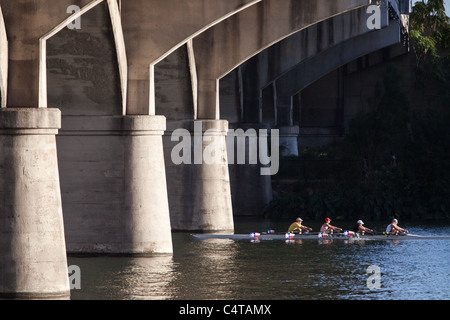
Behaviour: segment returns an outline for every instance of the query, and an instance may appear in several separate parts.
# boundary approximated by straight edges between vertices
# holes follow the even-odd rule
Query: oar
[[[289,232],[272,232],[270,233],[264,232],[259,233],[262,235],[262,234],[267,235],[265,234],[270,235],[268,234],[282,235],[287,233]],[[322,232],[302,232],[301,235],[317,235]],[[299,233],[293,233],[297,235]]]
[[[380,234],[380,235],[391,236],[405,236],[409,235],[408,233],[400,232],[398,234],[383,232],[381,233]]]
[[[415,237],[421,238],[422,237],[428,237],[423,235],[411,234],[407,233],[405,234],[404,235],[404,236]]]

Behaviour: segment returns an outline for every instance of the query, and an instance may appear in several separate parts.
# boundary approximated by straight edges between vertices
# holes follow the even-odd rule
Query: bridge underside
[[[404,29],[400,22],[396,0],[381,1],[379,29],[368,29],[367,0],[230,0],[218,1],[200,0],[180,1],[138,0],[133,1],[99,0],[65,0],[49,6],[49,0],[0,0],[0,84],[2,103],[0,113],[0,194],[4,200],[0,205],[0,294],[25,297],[68,296],[66,251],[81,253],[138,254],[172,253],[171,230],[232,231],[234,215],[259,215],[272,197],[271,175],[261,175],[262,164],[236,164],[238,153],[231,160],[226,138],[229,129],[279,130],[284,152],[297,155],[299,147],[316,143],[315,137],[333,139],[343,136],[347,122],[362,108],[351,99],[359,89],[346,85],[356,60],[382,56],[381,62],[406,52],[402,36]],[[327,83],[329,100],[307,106],[317,93],[311,84]],[[174,152],[181,142],[189,147],[188,163],[174,162]],[[79,18],[81,28],[68,28],[70,4],[81,8],[72,18]],[[211,149],[209,141],[214,141],[214,163],[198,162],[197,150],[202,155]],[[38,268],[49,271],[41,277],[31,279]],[[258,138],[267,144],[267,137],[263,132]],[[18,23],[25,18],[31,23]]]

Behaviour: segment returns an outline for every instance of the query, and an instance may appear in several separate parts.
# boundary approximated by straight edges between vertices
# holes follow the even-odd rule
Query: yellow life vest
[[[295,222],[291,224],[288,230],[288,233],[292,232],[296,230],[301,230],[301,225],[302,227],[301,223],[297,222]]]

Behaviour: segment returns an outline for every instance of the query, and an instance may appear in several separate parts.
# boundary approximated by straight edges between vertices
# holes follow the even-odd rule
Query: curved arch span
[[[370,4],[370,0],[266,0],[244,10],[209,29],[194,39],[194,50],[197,63],[198,85],[198,119],[219,119],[219,80],[234,68],[271,45],[309,26],[334,16]]]
[[[39,39],[40,47],[40,72],[39,91],[40,95],[39,100],[39,107],[42,108],[47,107],[47,64],[46,60],[47,52],[47,40],[54,36],[68,25],[104,1],[104,0],[94,0],[66,19],[45,35]],[[116,0],[106,0],[107,1],[113,30],[118,61],[119,71],[121,84],[122,102],[122,112],[124,116],[126,113],[127,85],[127,60],[122,27],[120,17],[120,12],[118,4]]]
[[[242,119],[245,122],[259,122],[261,117],[260,102],[261,89],[267,86],[300,63],[330,48],[353,38],[369,33],[377,32],[368,28],[365,18],[367,16],[365,7],[346,12],[320,22],[302,30],[284,39],[261,52],[239,66],[239,70],[242,84],[241,92],[245,92],[245,98],[242,99],[242,106],[245,110]],[[388,10],[387,6],[383,6],[381,12],[381,28],[387,27],[389,23],[388,18]]]
[[[44,0],[37,1],[33,0],[0,0],[0,5],[3,11],[4,27],[9,38],[8,49],[8,55],[2,49],[2,64],[6,63],[9,70],[8,84],[8,98],[7,103],[10,107],[30,107],[47,108],[46,41],[70,23],[105,0],[60,0],[56,1]],[[121,68],[122,79],[126,79],[126,61],[119,52],[125,52],[121,34],[121,30],[118,7],[116,0],[107,0],[110,9],[116,41],[116,45],[120,59],[119,64]],[[74,5],[81,9],[67,18],[67,9]],[[4,76],[6,67],[2,65],[2,82],[6,81]],[[125,87],[125,80],[122,80],[122,88]],[[23,19],[27,19],[27,23],[23,23]],[[7,104],[3,101],[3,107]],[[2,40],[5,44],[4,35]],[[27,8],[26,12],[22,8]]]
[[[277,78],[272,83],[276,84],[277,97],[283,98],[290,103],[292,102],[292,97],[299,93],[305,88],[330,72],[348,63],[378,50],[397,44],[401,43],[400,28],[396,23],[388,25],[389,27],[356,37],[348,40],[342,44],[334,46],[300,63],[288,72]],[[299,78],[298,74],[307,75]]]
[[[129,67],[127,113],[131,115],[155,115],[155,88],[154,69],[156,64],[160,62],[170,54],[200,34],[224,20],[229,18],[237,13],[262,1],[263,0],[222,0],[218,1],[202,0],[181,1],[177,0],[130,0],[121,2],[121,15],[128,55]]]

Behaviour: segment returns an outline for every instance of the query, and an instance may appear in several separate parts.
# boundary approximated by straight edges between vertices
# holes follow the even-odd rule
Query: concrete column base
[[[0,109],[0,274],[0,296],[8,298],[28,299],[69,298],[70,292],[61,200],[55,135],[57,134],[61,123],[61,115],[59,109],[16,108],[18,109]]]
[[[179,231],[233,231],[234,227],[229,174],[227,161],[226,140],[228,129],[228,122],[221,120],[204,120],[200,121],[187,120],[169,123],[164,142],[167,169],[168,187],[172,229]],[[190,139],[191,153],[190,163],[174,164],[172,157],[173,149],[183,139]],[[176,131],[180,140],[171,141],[171,136]],[[204,158],[211,155],[217,160],[210,163]]]
[[[166,121],[164,116],[128,116],[123,119],[125,132],[124,137],[124,156],[125,162],[124,169],[125,173],[124,178],[125,191],[124,202],[124,225],[123,252],[136,254],[157,253],[173,253],[172,240],[166,180],[166,175],[163,151],[162,137],[166,128]]]
[[[62,119],[62,129],[57,139],[61,173],[61,186],[64,209],[67,247],[69,253],[142,255],[153,254],[169,254],[173,253],[162,138],[166,125],[165,117],[161,116],[67,116]]]

